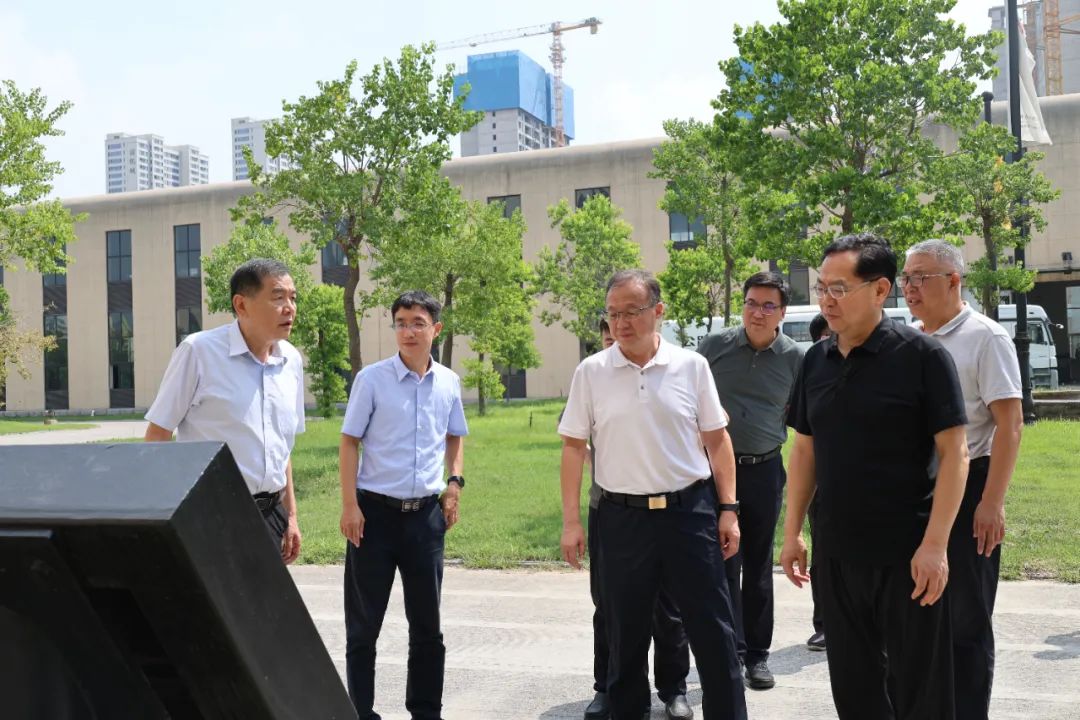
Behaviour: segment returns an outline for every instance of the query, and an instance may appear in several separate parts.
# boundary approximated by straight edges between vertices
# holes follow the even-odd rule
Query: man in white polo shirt
[[[959,248],[941,240],[928,240],[910,247],[899,283],[912,314],[922,321],[923,330],[939,340],[951,354],[960,378],[968,421],[966,428],[970,465],[964,497],[949,540],[949,590],[953,641],[956,712],[957,720],[987,720],[995,658],[992,617],[998,581],[1001,545],[1005,532],[1004,500],[1019,452],[1022,424],[1020,371],[1013,342],[1001,325],[975,311],[962,300],[961,281],[965,267]]]
[[[607,687],[612,720],[638,720],[649,716],[650,694],[646,668],[652,613],[662,587],[678,605],[702,683],[704,720],[745,719],[746,707],[724,561],[739,549],[733,448],[725,428],[727,423],[707,361],[698,354],[663,341],[655,329],[663,314],[659,283],[651,273],[641,270],[619,271],[608,282],[605,313],[618,345],[585,359],[576,369],[559,433],[563,438],[561,474],[563,521],[561,548],[564,559],[577,569],[585,552],[585,534],[581,522],[580,489],[589,436],[596,443],[595,481],[602,491],[595,522],[602,560],[600,597],[607,623],[610,657]]]
[[[286,266],[275,260],[259,258],[247,261],[234,272],[230,284],[235,322],[188,336],[176,347],[154,401],[145,417],[149,421],[145,441],[169,441],[175,428],[179,442],[209,440],[226,442],[285,562],[290,564],[300,553],[301,535],[298,526],[290,456],[296,435],[305,429],[303,363],[299,351],[287,341],[296,317],[296,288]]]

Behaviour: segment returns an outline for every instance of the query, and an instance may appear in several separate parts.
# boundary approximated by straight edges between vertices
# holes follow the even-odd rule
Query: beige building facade
[[[34,358],[29,379],[10,373],[6,390],[7,412],[39,412],[49,407],[79,411],[124,407],[146,408],[151,403],[175,345],[185,332],[214,327],[231,320],[228,315],[207,313],[198,258],[227,241],[232,225],[228,212],[251,187],[247,181],[72,199],[65,203],[73,212],[89,214],[75,229],[79,240],[67,249],[73,260],[63,280],[66,329],[66,371],[58,372],[59,358]],[[555,247],[560,236],[547,219],[547,208],[564,198],[578,205],[593,193],[606,193],[632,226],[646,267],[657,272],[667,264],[666,240],[686,236],[687,218],[670,216],[657,207],[665,188],[664,180],[650,178],[652,152],[663,138],[454,159],[443,170],[469,200],[500,200],[520,209],[528,227],[524,243],[525,258],[532,261],[543,246]],[[1031,295],[1063,328],[1056,337],[1060,361],[1080,360],[1080,274],[1073,276],[1071,258],[1080,255],[1080,95],[1040,98],[1053,142],[1041,167],[1063,196],[1046,208],[1047,230],[1035,234],[1028,250],[1028,266],[1039,270],[1039,284]],[[579,355],[579,341],[558,324],[548,327],[536,322],[536,340],[543,365],[527,372],[514,394],[535,398],[566,396]],[[5,273],[4,283],[22,325],[38,329],[58,312],[56,282],[16,268]],[[365,363],[385,357],[396,349],[386,310],[369,314],[362,325],[362,350]],[[312,272],[317,279],[332,280],[341,256],[325,251]],[[956,145],[950,131],[932,127],[928,131],[945,149]],[[980,247],[973,240],[964,251],[970,260],[979,256]],[[999,107],[994,122],[1003,122],[1004,107]],[[302,239],[286,228],[296,246]],[[1080,368],[1074,368],[1074,381],[1080,380]]]

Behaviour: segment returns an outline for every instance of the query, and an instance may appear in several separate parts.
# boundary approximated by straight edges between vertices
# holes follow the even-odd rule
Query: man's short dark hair
[[[823,251],[822,261],[833,254],[851,251],[857,254],[855,273],[862,280],[869,281],[884,277],[892,283],[896,279],[898,267],[896,254],[885,239],[873,233],[859,233],[840,237],[831,242]]]
[[[234,272],[230,280],[230,298],[239,294],[249,297],[255,295],[262,289],[263,281],[266,277],[281,277],[291,274],[288,267],[280,261],[270,258],[253,258],[240,265]]]
[[[610,325],[606,319],[601,319],[599,325],[599,330],[601,334],[606,333],[611,334]]]
[[[779,291],[781,302],[781,307],[787,307],[789,303],[790,293],[788,284],[784,278],[780,273],[771,271],[764,271],[753,274],[744,282],[743,289],[743,293],[744,299],[748,291],[753,287],[760,287],[773,288]]]
[[[815,343],[821,339],[823,334],[828,328],[828,324],[826,319],[820,312],[810,321],[808,331],[812,341]]]
[[[394,301],[391,307],[391,317],[395,318],[398,310],[402,308],[411,309],[419,307],[426,311],[429,315],[433,323],[438,323],[442,307],[440,302],[427,292],[422,290],[412,290],[403,293]]]
[[[606,289],[607,294],[615,287],[630,283],[637,283],[646,289],[650,298],[650,304],[654,305],[661,302],[661,290],[659,282],[652,272],[642,269],[630,269],[616,272],[608,281]]]

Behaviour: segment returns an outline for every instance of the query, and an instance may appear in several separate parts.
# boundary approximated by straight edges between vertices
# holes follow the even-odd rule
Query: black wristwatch
[[[733,503],[719,503],[717,507],[719,512],[727,511],[731,511],[737,514],[739,513],[740,503],[737,501]]]
[[[453,475],[447,478],[447,484],[452,483],[456,484],[463,489],[465,485],[465,480],[462,476],[458,475]]]

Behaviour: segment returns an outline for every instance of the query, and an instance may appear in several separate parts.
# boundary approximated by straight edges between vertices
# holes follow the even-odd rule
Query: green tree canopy
[[[539,296],[549,298],[554,308],[541,310],[540,320],[547,325],[559,322],[579,339],[583,358],[590,348],[599,346],[599,321],[606,302],[606,283],[616,271],[641,267],[640,247],[631,238],[633,227],[621,217],[622,211],[603,195],[597,194],[587,200],[581,209],[575,211],[565,198],[547,210],[552,226],[559,229],[562,238],[554,251],[547,247],[542,248],[534,265],[533,291]]]
[[[362,293],[357,307],[360,264],[371,251],[394,235],[394,225],[402,220],[410,177],[429,178],[450,155],[448,139],[475,124],[481,115],[463,110],[464,96],[454,98],[452,67],[436,76],[433,44],[420,47],[405,46],[396,62],[386,59],[358,80],[356,61],[348,64],[343,79],[319,82],[317,95],[283,103],[283,117],[267,129],[267,152],[272,156],[287,156],[294,166],[269,177],[247,156],[256,193],[241,199],[233,215],[256,224],[267,214],[287,210],[290,225],[321,248],[333,240],[341,244],[348,259],[349,273],[342,302],[348,331],[350,363],[353,374],[361,368],[360,321],[370,299]]]
[[[969,267],[965,282],[971,289],[979,294],[984,313],[994,317],[1001,288],[1025,293],[1033,287],[1035,273],[1007,262],[1005,251],[1026,245],[1030,237],[1021,234],[1020,227],[1024,222],[1039,230],[1045,229],[1046,221],[1040,207],[1061,195],[1037,169],[1043,153],[1029,152],[1015,163],[1006,163],[1004,157],[1016,150],[1016,141],[1007,128],[982,122],[960,135],[957,152],[932,165],[928,174],[928,185],[933,195],[931,202],[942,222],[942,233],[961,242],[968,236],[978,236],[983,242],[983,256]]]
[[[728,84],[716,101],[714,135],[735,173],[756,190],[750,218],[763,249],[758,256],[802,259],[816,264],[821,248],[838,233],[868,230],[883,233],[899,250],[932,234],[937,220],[922,199],[924,168],[942,153],[921,133],[930,118],[955,128],[971,126],[980,108],[974,93],[976,81],[991,77],[999,32],[967,37],[965,28],[945,16],[956,0],[780,0],[781,23],[734,29],[738,55],[721,64]]]

